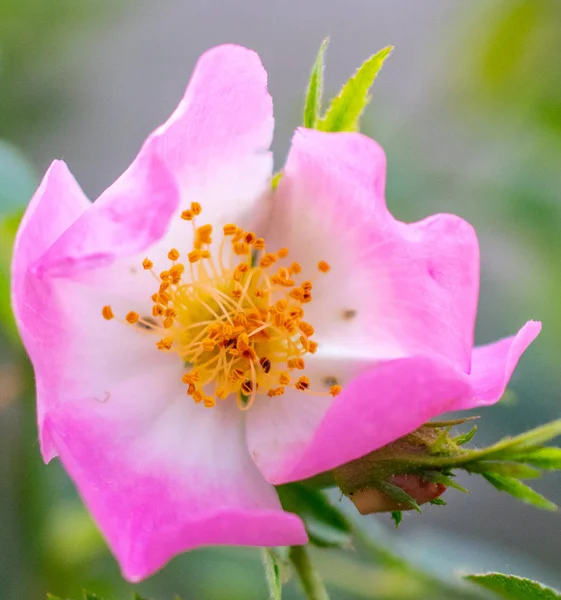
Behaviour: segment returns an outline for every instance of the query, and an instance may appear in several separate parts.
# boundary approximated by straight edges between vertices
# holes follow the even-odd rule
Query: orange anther
[[[173,343],[172,339],[168,337],[163,338],[155,344],[159,350],[167,350],[171,349]]]
[[[184,210],[181,214],[181,218],[184,220],[190,221],[193,220],[194,216],[195,216],[192,210]]]
[[[334,385],[330,387],[330,391],[329,393],[334,397],[338,395],[341,392],[342,388],[340,385]]]
[[[302,269],[299,263],[295,262],[292,262],[290,268],[291,272],[294,274],[298,274],[300,273]]]
[[[194,263],[201,259],[201,252],[198,250],[192,250],[192,251],[188,253],[188,259],[190,263]]]
[[[150,259],[146,258],[145,258],[142,263],[142,265],[145,270],[149,270],[153,268],[153,263]]]
[[[279,377],[279,383],[282,385],[286,385],[290,384],[291,380],[290,376],[286,373],[281,373]]]
[[[282,248],[277,252],[277,256],[281,259],[287,257],[289,252],[288,248]]]
[[[253,232],[247,232],[245,235],[245,242],[250,245],[253,245],[255,242],[257,238],[255,233]]]
[[[309,323],[302,321],[299,325],[300,330],[307,336],[312,336],[314,333],[314,328]]]
[[[111,306],[104,306],[102,309],[102,315],[106,320],[110,320],[114,318],[114,314],[112,309]]]
[[[238,227],[234,224],[228,224],[223,227],[223,231],[224,235],[228,236],[233,235],[237,232]]]
[[[195,214],[193,215],[198,215],[201,213],[202,209],[201,205],[197,202],[192,202],[191,205],[191,211]]]
[[[126,315],[126,319],[128,323],[133,324],[139,321],[139,314],[133,311],[131,311]]]
[[[180,254],[178,250],[174,248],[172,248],[168,253],[168,255],[167,255],[170,260],[175,261],[180,257]]]
[[[310,382],[309,378],[305,376],[300,376],[302,377],[299,377],[295,385],[296,390],[302,391],[307,390],[310,386]]]
[[[168,329],[172,327],[174,323],[174,319],[171,317],[166,317],[163,322],[163,325],[165,329]]]
[[[331,269],[330,265],[325,261],[324,262],[323,260],[318,263],[318,268],[321,272],[326,273]]]
[[[296,369],[303,370],[305,367],[305,363],[303,359],[301,358],[297,358],[295,359],[290,359],[287,361],[287,365],[289,369]]]
[[[203,349],[204,350],[208,352],[213,350],[214,349],[216,344],[214,340],[209,337],[207,337],[202,341],[201,345]]]
[[[256,250],[261,250],[265,249],[265,240],[262,238],[257,238],[254,243],[253,245]]]

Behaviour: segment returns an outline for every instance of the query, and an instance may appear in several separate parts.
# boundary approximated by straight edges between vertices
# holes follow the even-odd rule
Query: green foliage
[[[263,559],[265,570],[266,578],[268,585],[270,597],[269,600],[281,600],[282,596],[282,587],[279,564],[276,556],[272,550],[268,549],[264,549],[263,554]]]
[[[320,116],[323,87],[324,55],[329,41],[327,37],[321,45],[313,67],[306,96],[303,121],[304,127],[316,129]]]
[[[498,573],[491,573],[482,575],[467,575],[465,579],[497,594],[505,600],[561,600],[561,595],[554,590],[532,580]]]
[[[17,213],[4,217],[0,216],[0,328],[11,336],[12,340],[17,340],[18,336],[13,319],[11,307],[10,294],[10,269],[13,244],[22,214]]]
[[[317,129],[330,132],[347,131],[358,131],[360,118],[370,99],[369,91],[384,62],[393,50],[393,46],[388,46],[372,56],[361,65],[354,75],[343,87],[338,95],[332,100],[331,104],[323,118],[317,124]]]
[[[320,547],[347,547],[350,541],[351,526],[347,519],[332,504],[323,491],[301,483],[293,483],[280,486],[277,489],[283,508],[300,516],[305,524],[311,543]]]

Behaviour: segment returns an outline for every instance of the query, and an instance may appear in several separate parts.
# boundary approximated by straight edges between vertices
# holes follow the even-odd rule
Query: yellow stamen
[[[182,376],[186,394],[194,402],[208,408],[214,407],[218,400],[236,402],[240,410],[249,410],[261,396],[280,397],[291,389],[306,393],[337,396],[342,388],[331,377],[328,391],[312,391],[310,380],[303,372],[306,366],[304,358],[317,350],[314,327],[304,319],[304,305],[312,301],[313,281],[296,279],[302,271],[300,263],[293,261],[289,266],[271,267],[289,255],[289,248],[282,248],[275,253],[267,252],[265,239],[234,224],[224,224],[222,231],[224,236],[216,252],[212,244],[213,227],[209,224],[198,225],[194,220],[202,211],[201,205],[194,201],[181,215],[182,220],[193,221],[193,240],[190,248],[171,248],[166,256],[172,263],[158,274],[151,259],[145,258],[141,265],[156,281],[156,290],[152,297],[151,316],[143,316],[131,310],[125,317],[125,324],[141,325],[135,329],[142,335],[156,334],[155,344],[157,349],[175,356],[183,365],[192,365]],[[106,306],[101,310],[103,318],[110,320],[114,318],[112,307]],[[321,272],[329,272],[329,265],[321,260],[317,266]]]

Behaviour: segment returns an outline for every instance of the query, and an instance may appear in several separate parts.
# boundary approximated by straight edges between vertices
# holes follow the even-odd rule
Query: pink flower
[[[288,545],[307,542],[301,519],[282,510],[273,485],[308,477],[357,458],[401,436],[443,412],[494,403],[501,395],[521,354],[538,333],[541,325],[529,321],[516,336],[473,350],[473,336],[479,277],[477,237],[470,225],[454,215],[437,215],[410,225],[395,220],[384,205],[385,157],[378,144],[359,134],[328,134],[304,129],[296,132],[280,185],[271,200],[272,160],[269,149],[273,130],[272,106],[262,65],[255,53],[237,46],[221,46],[201,57],[182,102],[168,121],[148,138],[131,167],[91,205],[62,161],[54,161],[29,206],[18,235],[13,262],[13,303],[20,330],[35,369],[40,440],[45,460],[60,456],[130,581],[146,577],[179,552],[207,544]]]

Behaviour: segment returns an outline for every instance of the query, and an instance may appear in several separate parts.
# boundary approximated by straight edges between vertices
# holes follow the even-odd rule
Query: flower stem
[[[289,558],[297,573],[305,593],[308,600],[329,600],[329,596],[319,575],[312,565],[306,547],[304,546],[291,546],[289,552]]]

